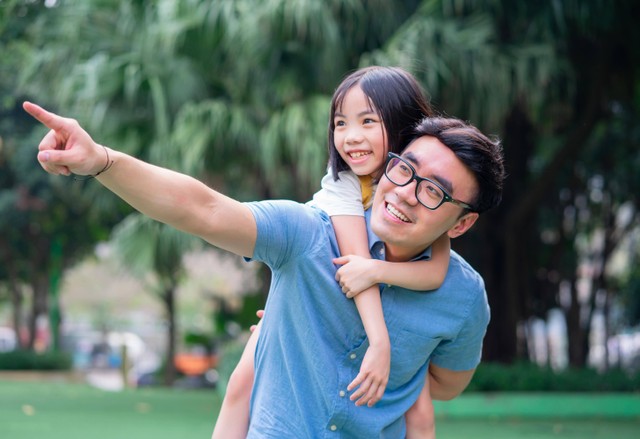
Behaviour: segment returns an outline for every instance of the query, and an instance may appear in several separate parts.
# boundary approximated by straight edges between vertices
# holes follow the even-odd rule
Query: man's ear
[[[462,235],[471,228],[478,218],[479,214],[475,212],[469,212],[458,219],[456,223],[447,233],[449,237],[453,239]]]

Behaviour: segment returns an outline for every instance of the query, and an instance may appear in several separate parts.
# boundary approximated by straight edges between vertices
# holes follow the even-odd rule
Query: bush
[[[65,352],[53,352],[37,353],[32,351],[22,350],[15,350],[15,351],[0,353],[0,370],[70,370],[72,366],[72,359],[70,354]]]
[[[592,369],[568,369],[560,372],[556,372],[549,368],[541,367],[531,363],[517,363],[509,365],[494,363],[482,363],[478,368],[467,390],[471,392],[476,391],[512,391],[516,392],[525,391],[594,392],[631,392],[640,390],[640,374],[631,375],[620,369],[615,369],[602,373]]]

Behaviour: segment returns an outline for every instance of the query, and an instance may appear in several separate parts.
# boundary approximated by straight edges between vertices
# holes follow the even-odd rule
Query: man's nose
[[[418,201],[416,197],[416,186],[417,182],[414,180],[408,184],[404,186],[396,186],[394,190],[400,200],[403,201],[409,205],[413,206],[417,205]]]

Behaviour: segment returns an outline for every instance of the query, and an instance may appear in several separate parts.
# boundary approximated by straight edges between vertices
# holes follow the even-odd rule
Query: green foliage
[[[202,347],[207,350],[211,350],[213,345],[213,337],[210,333],[196,332],[187,332],[183,337],[185,345],[190,346],[198,347]]]
[[[0,353],[0,370],[40,370],[44,371],[59,370],[70,370],[72,366],[72,359],[70,354],[65,352],[51,352],[37,353],[32,351],[22,350],[16,350],[14,351]]]
[[[16,249],[2,260],[25,259],[20,245],[37,242],[24,229],[48,237],[78,226],[73,220],[119,219],[126,209],[96,183],[70,185],[59,177],[52,184],[33,167],[5,171],[18,139],[25,140],[24,114],[16,104],[27,95],[54,110],[79,119],[97,141],[158,164],[194,175],[237,199],[292,198],[305,201],[317,187],[326,162],[326,121],[329,97],[344,74],[361,65],[373,63],[403,65],[417,75],[440,111],[466,119],[504,139],[509,176],[501,209],[467,234],[478,240],[465,248],[464,239],[456,240],[457,249],[483,273],[495,318],[487,338],[488,354],[495,359],[512,360],[516,353],[516,322],[558,305],[559,282],[573,282],[583,260],[609,262],[612,248],[625,242],[638,222],[638,102],[639,29],[635,2],[629,0],[540,2],[492,0],[245,0],[223,1],[202,0],[148,1],[61,0],[57,2],[0,0],[0,89],[0,187],[12,187],[14,179],[33,191],[21,200],[48,204],[29,216],[14,208],[19,192],[6,192],[0,196],[1,239]],[[153,263],[171,273],[177,259],[170,247],[133,247],[134,266]],[[65,257],[74,253],[74,239],[90,247],[98,231],[86,225],[65,240]],[[631,319],[637,319],[637,283],[632,276],[627,287],[618,284]],[[606,236],[606,250],[598,254],[577,248],[576,241],[591,243],[600,229]],[[569,321],[571,345],[583,345],[589,322]],[[625,202],[633,218],[622,228],[613,216]],[[580,315],[592,315],[595,300],[573,301]],[[595,289],[616,293],[604,279],[590,279]],[[577,365],[587,356],[570,360]],[[66,208],[70,198],[76,210]]]
[[[244,299],[241,310],[236,315],[232,316],[233,321],[237,322],[242,328],[248,328],[252,325],[255,325],[258,321],[256,314],[256,310],[264,309],[265,303],[265,296],[261,293],[247,295]]]
[[[507,365],[495,363],[482,363],[477,369],[472,381],[466,391],[471,392],[527,392],[531,391],[572,392],[636,392],[640,390],[640,374],[632,374],[619,369],[614,369],[601,373],[593,369],[586,368],[580,369],[572,369],[556,372],[549,368],[543,368],[531,363],[516,363],[512,365]]]

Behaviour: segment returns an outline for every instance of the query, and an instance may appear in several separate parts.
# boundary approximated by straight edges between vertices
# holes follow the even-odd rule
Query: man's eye
[[[442,191],[435,185],[428,182],[424,182],[421,186],[421,192],[425,195],[434,200],[438,200],[442,198]]]

